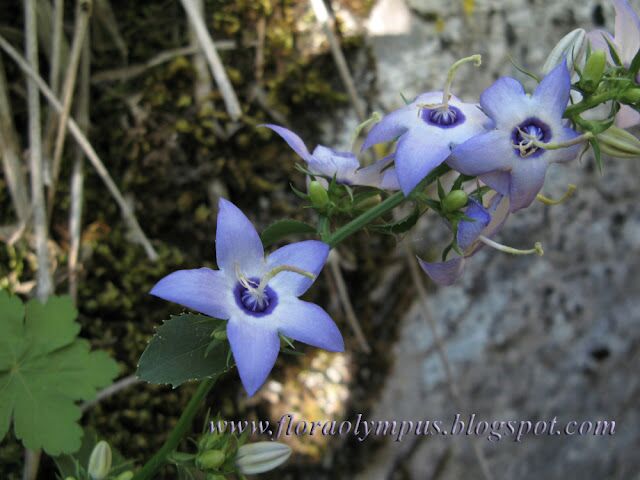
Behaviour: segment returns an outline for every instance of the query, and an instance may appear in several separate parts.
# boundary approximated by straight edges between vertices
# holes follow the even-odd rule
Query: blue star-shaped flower
[[[419,96],[410,104],[387,115],[371,129],[363,145],[362,150],[369,148],[373,145],[398,139],[395,155],[395,162],[399,184],[404,194],[408,195],[432,170],[444,162],[450,154],[452,145],[461,143],[478,134],[484,132],[489,123],[487,117],[475,104],[465,103],[454,96],[450,97],[446,105],[442,104],[443,92],[429,92]]]
[[[306,163],[311,173],[331,179],[335,177],[339,184],[369,186],[385,190],[398,190],[399,186],[395,168],[389,166],[394,161],[392,156],[380,160],[369,166],[362,168],[357,158],[353,153],[337,151],[318,144],[311,154],[303,141],[297,134],[281,126],[270,124],[261,125],[267,127],[282,137],[287,143]],[[320,179],[325,185],[327,181]]]
[[[512,212],[529,206],[542,188],[548,166],[552,163],[570,161],[578,155],[580,145],[551,150],[543,148],[540,144],[569,142],[579,135],[568,127],[562,117],[567,106],[571,83],[565,61],[551,71],[540,83],[531,97],[526,94],[521,83],[510,77],[502,77],[481,94],[480,105],[494,123],[496,128],[472,138],[454,148],[448,162],[451,167],[466,175],[479,176],[487,185],[510,198]]]
[[[216,238],[216,255],[219,271],[206,268],[177,271],[160,280],[151,291],[153,295],[174,302],[216,318],[228,320],[227,334],[243,385],[249,395],[253,395],[264,382],[275,364],[280,348],[279,332],[297,341],[331,351],[344,351],[343,339],[335,323],[321,307],[297,298],[307,291],[325,264],[330,247],[321,241],[302,241],[281,247],[266,257],[259,235],[247,217],[231,202],[220,199]]]

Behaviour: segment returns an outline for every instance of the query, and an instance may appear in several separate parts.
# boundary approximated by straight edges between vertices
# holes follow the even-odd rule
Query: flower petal
[[[270,270],[278,266],[285,265],[295,266],[316,276],[320,273],[326,262],[330,247],[321,241],[309,240],[289,244],[278,249],[269,255],[267,259],[267,270]],[[284,271],[276,275],[268,284],[279,294],[292,295],[297,297],[305,293],[315,280],[293,272]]]
[[[293,297],[288,297],[281,302],[274,314],[277,318],[279,332],[297,341],[333,352],[344,352],[344,343],[342,335],[333,320],[322,308],[315,304],[303,301]]]
[[[508,195],[510,187],[510,176],[509,172],[505,171],[496,171],[485,174],[479,176],[479,179],[488,186],[497,192],[503,195]]]
[[[244,275],[252,277],[261,275],[264,264],[264,250],[259,235],[250,221],[233,203],[221,198],[219,202],[219,209],[217,221],[216,240],[216,254],[218,267],[226,273],[235,277],[235,269],[237,264]]]
[[[394,111],[387,115],[370,130],[361,148],[361,152],[376,144],[392,141],[407,131],[411,124],[419,121],[418,113],[418,109],[412,104]]]
[[[462,275],[464,268],[465,261],[464,257],[457,257],[448,261],[431,263],[423,261],[418,257],[419,264],[426,274],[436,283],[443,286],[448,286],[454,284]]]
[[[491,220],[491,216],[488,211],[481,203],[470,197],[469,203],[464,213],[465,216],[473,219],[473,221],[463,220],[458,223],[458,227],[456,241],[459,247],[464,251],[468,250],[489,224]]]
[[[266,326],[264,317],[258,320],[232,317],[227,324],[227,334],[235,362],[237,366],[242,383],[250,397],[262,386],[275,364],[280,348],[280,340],[276,330]]]
[[[529,206],[543,187],[547,168],[547,163],[543,160],[539,158],[537,159],[531,159],[520,162],[515,166],[511,173],[510,198],[510,211],[513,212]]]
[[[480,104],[485,113],[496,123],[497,128],[507,127],[511,127],[516,124],[521,120],[522,114],[529,106],[529,100],[521,83],[510,77],[502,77],[497,80],[480,95]]]
[[[453,149],[451,156],[447,159],[447,163],[454,169],[464,174],[474,176],[481,175],[500,170],[508,170],[517,159],[509,133],[499,130],[492,130],[492,131],[476,136],[459,145]]]
[[[542,80],[533,93],[532,99],[540,102],[540,108],[550,115],[556,118],[561,118],[568,104],[571,85],[571,80],[565,59],[547,75]]]
[[[555,150],[549,150],[544,153],[544,157],[547,159],[547,163],[560,163],[574,160],[579,154],[584,145],[583,144],[579,144],[568,147]],[[579,136],[579,134],[570,128],[563,127],[559,138],[553,140],[560,143],[567,142]]]
[[[180,304],[194,310],[219,319],[229,319],[228,303],[231,289],[228,278],[223,272],[212,270],[208,268],[199,268],[201,269],[181,270],[172,273],[160,280],[149,293],[165,300]]]
[[[614,6],[616,12],[615,19],[615,38],[616,42],[621,48],[621,60],[628,65],[632,60],[637,52],[640,48],[640,20],[637,14],[626,0],[613,0]]]
[[[371,165],[360,169],[356,172],[354,184],[374,187],[386,190],[399,190],[399,185],[395,168],[389,166],[395,159],[394,155],[390,155],[377,161]]]
[[[314,150],[308,163],[310,170],[314,173],[331,177],[336,177],[337,182],[349,184],[353,182],[356,170],[361,166],[355,155],[350,152],[339,152],[319,144]]]
[[[631,107],[627,105],[622,105],[619,111],[616,116],[615,122],[617,127],[627,129],[635,126],[640,124],[640,113]]]
[[[409,195],[412,190],[435,168],[445,161],[451,152],[448,143],[441,137],[434,135],[424,135],[424,132],[419,131],[417,132],[409,132],[401,137],[398,143],[396,151],[396,169],[400,186],[405,195]]]
[[[309,162],[311,158],[311,155],[303,141],[299,136],[290,130],[286,128],[277,125],[271,124],[264,124],[258,126],[263,126],[269,128],[275,132],[282,137],[293,150],[302,158],[307,162]]]

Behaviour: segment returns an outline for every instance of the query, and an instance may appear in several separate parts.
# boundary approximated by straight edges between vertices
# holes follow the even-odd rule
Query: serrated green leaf
[[[0,397],[0,438],[4,437],[13,421],[15,435],[28,449],[43,449],[50,455],[73,452],[79,448],[82,431],[77,422],[82,414],[76,401],[93,399],[98,389],[108,385],[118,372],[118,365],[103,352],[91,352],[87,341],[75,338],[80,328],[75,322],[76,311],[68,297],[51,297],[46,304],[41,304],[35,300],[29,301],[25,309],[17,297],[11,297],[5,292],[0,292],[0,310],[3,314],[0,342]]]
[[[304,222],[290,219],[284,219],[276,222],[267,227],[262,233],[261,238],[264,246],[267,247],[288,236],[296,234],[307,234],[316,233],[316,229],[312,226]]]
[[[154,384],[171,384],[174,388],[187,381],[216,377],[227,370],[226,360],[229,349],[229,342],[221,342],[217,345],[209,349],[211,342],[211,334],[215,329],[220,327],[224,321],[202,315],[190,314],[184,314],[177,316],[173,316],[159,327],[140,358],[137,374],[141,379]]]

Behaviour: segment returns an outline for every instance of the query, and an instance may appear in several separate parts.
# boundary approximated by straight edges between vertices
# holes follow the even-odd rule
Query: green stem
[[[179,443],[189,429],[202,401],[215,384],[217,378],[202,381],[181,415],[176,425],[163,445],[145,465],[135,475],[132,480],[145,480],[153,478],[156,472],[166,463],[168,455],[176,449]]]
[[[379,204],[370,209],[335,231],[324,240],[329,246],[333,248],[349,236],[358,231],[373,221],[404,202],[408,198],[415,192],[419,191],[435,181],[439,177],[451,169],[447,165],[443,164],[435,169],[413,190],[409,196],[405,197],[402,191],[397,192],[387,198]]]
[[[577,104],[571,105],[565,110],[564,117],[570,119],[583,112],[611,100],[616,100],[618,96],[618,92],[612,91],[606,91],[583,100]]]

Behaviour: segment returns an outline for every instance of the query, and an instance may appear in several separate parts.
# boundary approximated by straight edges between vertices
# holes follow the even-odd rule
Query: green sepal
[[[261,237],[262,242],[265,248],[270,246],[282,239],[292,235],[305,234],[316,234],[316,228],[304,222],[291,219],[282,219],[270,225],[262,232]]]

